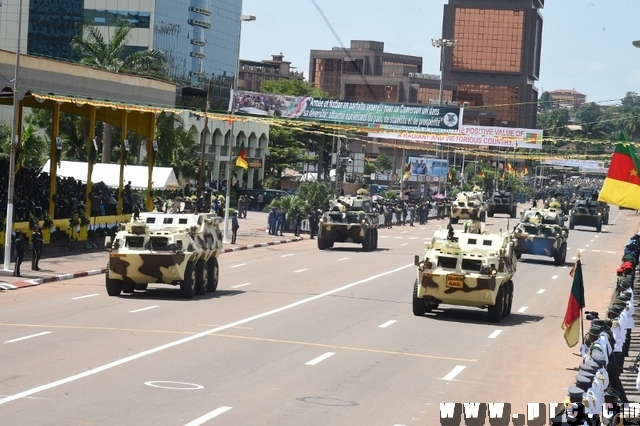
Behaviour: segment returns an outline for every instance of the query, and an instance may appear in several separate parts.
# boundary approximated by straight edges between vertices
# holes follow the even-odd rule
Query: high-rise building
[[[239,74],[237,84],[237,89],[258,92],[259,92],[263,81],[276,81],[282,79],[293,79],[304,80],[304,73],[295,70],[295,67],[291,67],[291,62],[285,61],[282,53],[278,55],[272,55],[272,60],[253,61],[249,60],[239,60]]]
[[[196,85],[211,81],[213,96],[217,93],[228,101],[229,89],[232,85],[237,68],[242,6],[242,0],[44,0],[30,0],[24,2],[22,14],[23,29],[28,28],[27,36],[22,45],[27,54],[74,61],[78,59],[70,47],[71,39],[78,33],[79,25],[85,23],[101,28],[106,40],[119,20],[127,21],[134,26],[127,44],[129,53],[138,50],[155,49],[163,51],[168,59],[170,78],[182,85]],[[16,29],[19,0],[3,0],[0,4],[0,49],[16,50]]]
[[[335,47],[330,50],[311,50],[309,81],[319,89],[324,91],[334,98],[351,101],[394,103],[428,103],[439,98],[440,76],[422,73],[422,57],[384,52],[384,42],[353,40],[348,48]],[[445,81],[443,100],[448,101],[456,100],[456,83]]]
[[[468,102],[470,106],[486,106],[496,111],[496,126],[536,128],[536,120],[538,93],[535,83],[539,77],[543,21],[540,11],[544,8],[544,0],[450,0],[444,9],[442,38],[458,41],[455,48],[445,48],[444,81],[456,81],[458,85],[458,99],[460,103]]]

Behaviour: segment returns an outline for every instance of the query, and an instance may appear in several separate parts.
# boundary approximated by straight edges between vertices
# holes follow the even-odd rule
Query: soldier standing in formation
[[[31,238],[32,250],[33,257],[32,258],[32,264],[31,269],[35,271],[41,271],[38,264],[40,259],[41,259],[43,247],[43,237],[39,226],[37,224],[34,228]]]
[[[236,244],[237,232],[239,228],[239,225],[237,216],[237,212],[233,212],[232,219],[232,237],[231,244]]]
[[[315,239],[313,238],[317,235],[319,226],[318,225],[318,219],[319,221],[318,212],[314,211],[310,213],[308,217],[310,229],[310,239]]]
[[[14,244],[15,252],[15,266],[14,270],[13,275],[17,277],[21,277],[20,271],[20,267],[26,253],[25,242],[22,231],[16,229],[15,234],[15,240]]]

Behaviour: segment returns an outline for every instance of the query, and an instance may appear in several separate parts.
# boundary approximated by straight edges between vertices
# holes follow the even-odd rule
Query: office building
[[[384,52],[384,42],[353,40],[348,48],[335,47],[330,50],[312,50],[310,54],[310,70],[309,80],[315,87],[328,93],[330,97],[351,101],[394,103],[428,103],[439,98],[440,76],[423,73],[422,57]],[[452,101],[456,99],[457,84],[446,79],[443,95],[444,101]]]
[[[496,111],[496,126],[535,128],[538,96],[538,91],[535,84],[539,77],[543,19],[541,11],[544,7],[544,0],[450,0],[444,8],[442,39],[457,40],[457,46],[445,49],[444,80],[458,82],[458,99],[460,103],[468,102],[471,107],[486,106]]]
[[[295,67],[291,67],[291,62],[285,61],[282,53],[278,55],[272,55],[272,60],[255,61],[245,60],[240,60],[237,86],[239,90],[243,90],[259,92],[262,82],[267,81],[276,81],[282,79],[293,79],[304,80],[304,76],[302,72],[295,71]]]
[[[549,96],[550,94],[552,100],[552,104],[554,107],[565,108],[572,110],[578,109],[580,106],[586,102],[586,95],[583,94],[572,89],[556,89],[558,90],[549,91]]]

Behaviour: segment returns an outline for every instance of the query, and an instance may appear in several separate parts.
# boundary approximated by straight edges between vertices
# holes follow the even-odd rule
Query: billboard
[[[436,130],[447,131],[458,131],[462,124],[462,108],[455,106],[410,105],[348,101],[306,97],[298,97],[281,95],[265,94],[255,92],[235,91],[231,99],[230,110],[235,113],[244,113],[252,115],[277,116],[293,119],[297,119],[345,124],[367,127],[374,129],[419,132]]]
[[[383,139],[389,139],[408,140],[416,142],[456,144],[469,145],[491,146],[511,148],[538,149],[542,149],[543,130],[537,129],[509,128],[503,127],[481,126],[464,125],[457,131],[450,129],[446,131],[434,131],[427,133],[405,132],[369,132],[367,136]]]
[[[448,161],[445,159],[441,159],[418,157],[408,157],[408,162],[410,169],[410,175],[420,176],[443,177],[447,175],[448,171]]]

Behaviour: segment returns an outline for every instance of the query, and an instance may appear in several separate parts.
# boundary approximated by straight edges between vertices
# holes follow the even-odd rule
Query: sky
[[[419,56],[423,57],[423,74],[439,74],[439,50],[432,46],[431,39],[441,37],[443,11],[446,0],[243,0],[243,14],[256,16],[256,21],[242,23],[240,59],[259,60],[271,59],[271,55],[280,53],[308,78],[310,49],[327,50],[337,46],[349,47],[350,40],[372,40],[384,42],[386,52]],[[539,93],[559,89],[574,89],[588,96],[586,101],[604,104],[616,104],[629,91],[640,92],[640,50],[632,45],[632,41],[640,39],[640,0],[546,0],[542,14],[544,19],[540,77],[536,83]]]

